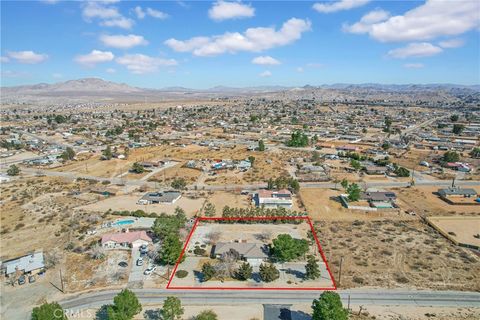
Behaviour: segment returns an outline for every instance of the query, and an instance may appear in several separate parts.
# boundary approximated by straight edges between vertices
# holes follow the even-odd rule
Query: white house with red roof
[[[130,248],[137,248],[143,245],[148,245],[152,243],[151,237],[144,231],[131,231],[131,232],[127,230],[126,232],[112,233],[102,235],[101,243],[102,247],[107,249]]]

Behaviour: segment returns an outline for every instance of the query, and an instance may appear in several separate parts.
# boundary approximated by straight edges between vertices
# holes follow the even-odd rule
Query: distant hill
[[[123,83],[117,83],[96,78],[85,78],[50,84],[42,83],[38,84],[1,88],[1,103],[6,104],[13,103],[62,104],[70,104],[96,102],[100,103],[111,102],[131,102],[146,101],[153,102],[199,98],[203,99],[207,98],[260,96],[275,99],[285,99],[314,98],[318,101],[346,101],[367,99],[372,100],[407,101],[437,101],[454,102],[465,97],[475,101],[480,99],[480,85],[468,86],[449,84],[407,84],[403,85],[359,84],[306,85],[302,87],[272,86],[263,86],[239,88],[220,86],[202,90],[179,87],[169,87],[157,89],[150,89],[133,87]]]

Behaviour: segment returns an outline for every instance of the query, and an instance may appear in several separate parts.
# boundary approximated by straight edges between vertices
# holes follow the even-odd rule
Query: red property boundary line
[[[329,267],[324,253],[317,236],[311,219],[307,216],[301,216],[299,217],[254,217],[234,218],[212,217],[197,217],[184,245],[183,249],[179,257],[173,270],[166,288],[172,290],[178,289],[187,290],[280,290],[289,291],[287,290],[296,291],[327,291],[338,290],[332,273]],[[257,220],[305,220],[309,224],[315,241],[323,261],[329,274],[332,283],[332,287],[291,288],[287,287],[249,288],[251,287],[208,287],[170,286],[176,273],[178,267],[184,255],[191,238],[197,227],[200,221],[255,221]]]

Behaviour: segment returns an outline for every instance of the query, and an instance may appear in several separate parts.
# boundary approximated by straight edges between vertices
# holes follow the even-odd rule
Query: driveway
[[[140,256],[140,252],[138,247],[134,247],[133,249],[132,247],[132,267],[130,273],[128,282],[130,283],[128,284],[135,282],[139,282],[143,281],[143,276],[144,266],[148,264],[148,262],[144,260],[144,264],[141,266],[137,266],[137,260]]]

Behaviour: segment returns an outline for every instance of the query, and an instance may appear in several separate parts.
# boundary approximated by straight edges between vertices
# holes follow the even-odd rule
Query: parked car
[[[122,262],[119,262],[118,266],[119,264],[119,266],[124,268],[128,266],[128,263],[124,261],[120,261]]]
[[[28,281],[29,279],[29,283],[34,283],[36,280],[35,276],[31,275],[30,277],[29,275]]]
[[[158,267],[154,266],[149,266],[144,272],[145,275],[149,275],[153,273],[156,269]]]
[[[146,254],[148,253],[148,249],[147,245],[142,245],[140,248],[140,253],[142,254]]]
[[[26,282],[26,277],[23,275],[19,277],[18,280],[18,284],[21,285],[25,284]]]
[[[141,257],[139,258],[138,258],[136,262],[137,266],[142,266],[144,261],[143,262],[143,258]]]

